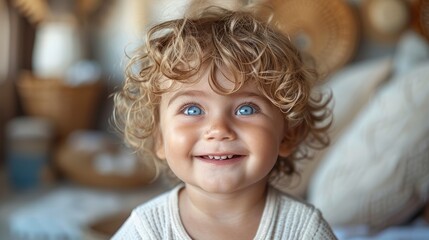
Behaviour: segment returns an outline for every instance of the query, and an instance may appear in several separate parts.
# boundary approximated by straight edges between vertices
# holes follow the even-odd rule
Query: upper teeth
[[[230,159],[234,156],[232,155],[216,156],[208,155],[209,159],[221,160]]]

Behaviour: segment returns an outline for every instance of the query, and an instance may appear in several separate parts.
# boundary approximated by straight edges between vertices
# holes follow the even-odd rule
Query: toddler
[[[311,90],[317,78],[316,72],[304,63],[301,55],[286,36],[269,21],[259,19],[256,6],[233,11],[215,7],[210,7],[192,16],[160,23],[149,30],[144,45],[131,60],[123,88],[115,96],[114,119],[123,132],[128,145],[145,154],[145,160],[154,160],[158,167],[165,165],[182,182],[170,191],[136,208],[112,239],[336,239],[330,227],[317,209],[275,189],[273,183],[294,174],[296,160],[308,157],[310,148],[322,147],[328,144],[326,133],[329,123],[330,112],[325,108],[330,98],[312,95]]]

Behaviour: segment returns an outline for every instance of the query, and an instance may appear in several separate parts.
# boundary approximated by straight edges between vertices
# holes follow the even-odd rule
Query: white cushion
[[[415,66],[429,58],[429,46],[424,38],[419,34],[414,31],[408,31],[403,35],[398,43],[395,53],[393,64],[394,66],[394,74],[399,75],[403,74],[411,70]]]
[[[388,78],[392,70],[392,59],[384,58],[364,62],[356,63],[345,68],[330,77],[322,87],[322,91],[332,91],[333,99],[329,107],[333,110],[334,118],[330,132],[331,141],[334,143],[337,137],[350,123],[356,114],[362,109],[375,93],[379,85]],[[284,190],[296,196],[304,197],[311,177],[321,158],[328,148],[323,151],[317,152],[314,158],[310,161],[301,162],[302,164],[298,166],[301,170],[301,177],[294,182],[290,188]]]
[[[345,226],[366,224],[372,229],[377,230],[393,224],[401,224],[422,207],[429,197],[429,62],[425,62],[412,70],[390,80],[366,107],[338,140],[337,144],[332,147],[311,181],[309,189],[309,201],[321,209],[326,219],[334,226]]]
[[[392,61],[388,58],[366,61],[350,66],[332,77],[332,79],[326,83],[324,87],[331,90],[333,95],[333,100],[330,107],[333,111],[333,115],[334,117],[331,129],[331,137],[337,137],[351,122],[354,118],[373,96],[381,84],[388,79],[389,76],[392,71]]]
[[[359,112],[368,102],[382,83],[387,80],[392,71],[392,60],[388,58],[382,58],[353,64],[348,66],[331,76],[321,88],[325,91],[332,90],[333,100],[329,106],[332,110],[334,115],[332,126],[330,130],[331,143],[335,143],[336,139]],[[300,178],[293,179],[293,183],[287,188],[283,190],[293,195],[301,197],[305,197],[310,179],[319,164],[322,157],[332,145],[322,151],[316,152],[314,158],[309,161],[305,161],[299,162],[298,168],[300,169],[301,174]]]

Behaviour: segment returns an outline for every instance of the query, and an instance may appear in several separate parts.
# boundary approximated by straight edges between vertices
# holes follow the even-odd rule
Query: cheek
[[[271,128],[272,127],[266,126],[260,126],[253,128],[247,128],[247,130],[243,132],[244,133],[251,149],[252,147],[254,151],[258,153],[268,161],[269,159],[274,161],[277,159],[279,152],[279,148],[281,140],[280,133],[279,135],[280,130],[276,131]]]
[[[178,126],[173,123],[164,128],[164,147],[166,150],[166,157],[177,157],[179,154],[183,156],[183,153],[190,152],[197,136],[197,132],[195,128],[183,126]]]

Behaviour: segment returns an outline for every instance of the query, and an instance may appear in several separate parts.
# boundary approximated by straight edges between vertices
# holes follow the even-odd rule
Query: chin
[[[225,183],[225,181],[219,181],[221,182],[216,182],[204,183],[196,185],[199,188],[206,192],[210,193],[221,194],[232,193],[242,188],[244,186],[241,186],[238,184]]]

